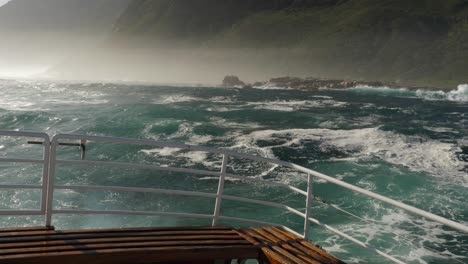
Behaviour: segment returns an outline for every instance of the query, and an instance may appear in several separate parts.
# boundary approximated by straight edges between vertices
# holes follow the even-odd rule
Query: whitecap
[[[378,158],[392,164],[404,166],[413,171],[422,172],[426,172],[436,177],[441,177],[468,186],[468,175],[464,172],[460,170],[463,166],[462,162],[458,160],[455,153],[458,150],[454,144],[437,141],[424,138],[417,136],[408,136],[388,131],[383,131],[378,128],[372,128],[345,130],[315,129],[262,130],[256,131],[244,136],[238,137],[236,146],[243,146],[249,148],[253,148],[255,152],[265,154],[270,157],[274,157],[273,148],[281,147],[294,148],[303,148],[303,141],[315,141],[319,142],[319,146],[324,152],[331,148],[340,150],[352,157],[362,159],[367,159]],[[257,147],[257,140],[274,141],[280,139],[280,141],[272,146],[264,147]]]
[[[195,97],[184,95],[172,95],[170,96],[162,97],[158,99],[159,100],[154,103],[161,104],[167,104],[176,103],[187,102],[200,101],[203,99]]]
[[[453,90],[448,92],[440,91],[436,91],[418,90],[416,91],[416,95],[426,100],[442,100],[458,102],[468,102],[468,84],[460,84],[462,85],[458,85],[457,90]]]
[[[266,90],[288,90],[292,88],[287,87],[282,87],[278,86],[268,83],[265,84],[260,86],[254,86],[253,88],[257,89]]]
[[[441,127],[433,127],[423,126],[423,128],[429,131],[435,132],[438,133],[449,133],[458,134],[459,132],[454,130],[453,128]]]
[[[326,99],[328,100],[292,100],[288,101],[284,100],[271,101],[255,102],[248,102],[246,106],[254,106],[254,109],[260,109],[276,111],[292,112],[293,111],[311,109],[315,108],[332,107],[345,107],[349,103],[332,100]]]

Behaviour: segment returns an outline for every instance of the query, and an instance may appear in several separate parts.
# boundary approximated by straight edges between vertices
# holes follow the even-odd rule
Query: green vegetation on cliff
[[[288,63],[304,69],[303,74],[310,68],[310,74],[315,76],[375,79],[395,81],[419,85],[451,87],[459,83],[468,82],[468,0],[462,0],[301,0],[222,0],[133,0],[117,24],[114,37],[144,39],[145,45],[155,46],[176,45],[187,47],[261,49],[277,49],[290,54]]]

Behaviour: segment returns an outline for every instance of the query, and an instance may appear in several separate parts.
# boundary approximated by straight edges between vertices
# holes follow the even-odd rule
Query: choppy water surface
[[[361,87],[345,90],[326,89],[317,91],[302,91],[283,89],[228,89],[204,87],[171,87],[90,83],[81,84],[36,82],[0,81],[0,128],[6,130],[44,131],[48,133],[76,133],[165,140],[220,147],[287,160],[443,216],[468,224],[468,174],[464,169],[468,164],[456,157],[461,145],[468,145],[468,86],[462,86],[450,93],[413,91],[398,89]],[[316,181],[313,186],[316,195],[363,218],[359,220],[314,201],[313,216],[326,223],[411,263],[468,263],[468,236],[406,213],[321,181]],[[218,179],[183,174],[136,170],[68,167],[58,167],[56,181],[60,184],[81,184],[134,186],[215,192]],[[55,207],[63,208],[147,210],[204,213],[212,213],[214,201],[206,198],[189,199],[162,195],[109,192],[57,191]],[[202,168],[218,170],[221,158],[207,153],[185,152],[169,149],[89,144],[87,152],[87,159],[127,161]],[[205,224],[209,221],[136,216],[63,216],[54,216],[54,225],[60,228]],[[320,245],[350,263],[386,263],[385,261],[314,225],[310,237]],[[225,201],[223,215],[265,220],[288,225],[300,232],[303,220],[277,209]],[[228,180],[226,184],[228,194],[285,203],[300,208],[304,207],[304,199],[285,190]],[[305,188],[306,175],[263,164],[249,164],[233,160],[229,168],[243,174],[286,183]],[[0,183],[39,183],[41,169],[34,165],[0,164]],[[25,190],[2,190],[0,194],[0,208],[38,208],[40,193]],[[1,156],[30,155],[39,147],[16,141],[16,145],[4,139],[0,144]],[[20,224],[43,224],[41,217],[0,217],[0,226],[12,226]],[[78,156],[79,149],[62,149],[61,155]],[[426,248],[442,253],[446,258],[439,257]]]

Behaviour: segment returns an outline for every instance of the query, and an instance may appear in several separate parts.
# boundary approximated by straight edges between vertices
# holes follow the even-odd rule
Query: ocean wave
[[[191,96],[183,95],[172,95],[160,98],[159,99],[159,100],[154,103],[166,104],[179,103],[183,102],[187,102],[202,101],[203,99]]]
[[[259,86],[254,86],[252,87],[256,89],[267,90],[290,90],[291,88],[276,86],[269,83]]]
[[[12,82],[0,83],[0,108],[12,111],[46,111],[58,106],[69,105],[95,105],[108,103],[107,96],[104,92],[91,88],[75,87],[69,86],[66,84],[57,84],[43,83],[34,81]]]
[[[344,91],[370,95],[379,95],[386,96],[418,98],[429,101],[439,101],[468,102],[468,84],[459,84],[456,90],[449,91],[420,89],[416,90],[411,90],[407,88],[379,87],[375,87],[364,85],[360,85],[355,87],[342,89],[330,88],[323,88],[320,90],[325,90]]]
[[[425,172],[437,177],[444,177],[452,181],[468,186],[468,174],[460,170],[463,166],[462,162],[457,159],[456,155],[457,147],[453,144],[431,140],[417,136],[408,136],[392,132],[380,130],[377,126],[377,128],[372,128],[345,130],[315,129],[262,130],[253,132],[238,138],[238,145],[251,146],[258,149],[258,142],[265,141],[273,142],[271,145],[261,148],[263,153],[271,157],[275,157],[274,149],[282,147],[289,148],[304,148],[304,142],[309,142],[313,141],[318,142],[318,147],[321,152],[326,153],[337,150],[347,155],[356,159],[369,159],[378,158],[392,164],[403,166],[413,171],[420,172]]]
[[[221,103],[229,103],[233,102],[233,99],[227,96],[217,96],[206,98],[197,97],[188,95],[181,94],[179,95],[168,95],[162,96],[157,99],[152,103],[159,104],[171,104],[175,103],[196,102],[202,102]]]
[[[441,91],[437,91],[417,90],[415,95],[426,100],[442,100],[458,102],[468,102],[468,84],[462,84],[458,86],[457,90],[453,90],[448,92]]]
[[[415,96],[415,95],[414,91],[412,91],[406,88],[395,88],[386,86],[378,87],[371,86],[365,85],[357,85],[357,86],[349,88],[340,89],[332,88],[323,88],[320,90],[329,90],[346,91],[350,91],[358,93],[367,94],[373,94],[391,96]]]
[[[275,101],[253,102],[248,102],[246,106],[254,106],[254,109],[259,109],[277,111],[291,112],[293,111],[310,109],[314,108],[333,107],[343,107],[349,104],[348,103],[327,99],[323,100],[295,100],[287,101],[279,100]]]

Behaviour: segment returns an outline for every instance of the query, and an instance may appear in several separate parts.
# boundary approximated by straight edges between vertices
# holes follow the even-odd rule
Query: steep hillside
[[[135,43],[148,47],[175,46],[197,48],[254,50],[258,53],[276,54],[277,64],[288,70],[283,74],[349,78],[382,79],[420,85],[451,87],[459,83],[468,82],[468,0],[462,0],[340,0],[276,0],[228,0],[224,1],[208,0],[133,0],[127,10],[120,18],[115,29],[113,42],[117,40],[130,39]],[[253,64],[260,62],[260,56],[254,57],[256,61],[244,61]],[[277,56],[275,49],[285,56]]]
[[[116,33],[129,36],[143,36],[154,37],[160,40],[169,41],[187,40],[204,42],[226,30],[231,29],[234,25],[250,15],[265,11],[281,10],[289,8],[305,8],[311,6],[328,6],[336,4],[339,0],[304,0],[300,1],[294,0],[200,0],[191,1],[177,0],[134,0],[119,20]]]

